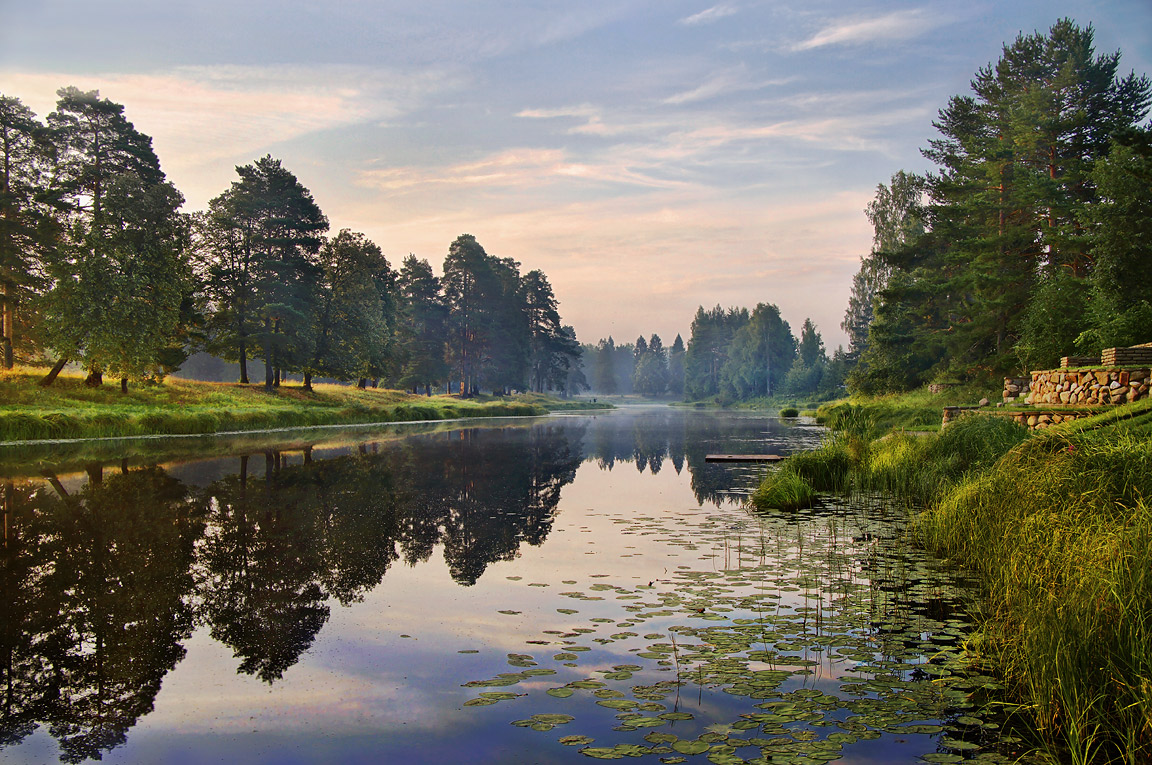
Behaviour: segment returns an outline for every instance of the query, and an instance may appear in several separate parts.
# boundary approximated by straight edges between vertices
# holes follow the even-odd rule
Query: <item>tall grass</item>
[[[956,484],[967,475],[984,469],[1029,435],[1025,428],[1003,418],[973,417],[960,420],[941,432],[916,434],[893,432],[872,441],[867,435],[875,432],[874,422],[862,408],[839,409],[838,423],[843,427],[816,450],[791,456],[767,479],[753,498],[753,504],[762,509],[785,507],[774,503],[773,484],[783,481],[790,482],[784,496],[797,496],[793,477],[806,481],[813,491],[845,492],[853,489],[884,491],[918,505],[925,505]]]
[[[922,545],[969,568],[984,588],[982,634],[971,644],[1006,681],[1036,730],[1036,745],[1049,759],[1059,762],[1152,762],[1152,402],[1141,402],[1033,435],[1004,417],[964,417],[939,433],[890,432],[877,438],[898,411],[916,408],[882,405],[840,405],[823,410],[827,420],[840,429],[816,452],[792,457],[756,493],[770,499],[775,481],[804,481],[809,488],[882,490],[924,509],[914,520],[913,533]],[[803,490],[789,484],[790,496],[803,496]]]
[[[987,471],[972,476],[917,519],[915,532],[922,543],[940,554],[954,558],[978,574],[986,589],[985,631],[994,662],[1029,708],[1045,745],[1054,758],[1076,762],[1149,762],[1152,752],[1152,442],[1127,432],[1042,435],[1017,447]]]

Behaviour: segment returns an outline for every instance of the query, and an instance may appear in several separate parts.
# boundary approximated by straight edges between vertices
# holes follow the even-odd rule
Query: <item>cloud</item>
[[[357,124],[393,119],[410,112],[436,93],[458,87],[464,78],[447,71],[430,70],[403,74],[379,67],[333,66],[188,66],[147,74],[118,73],[96,74],[0,71],[0,92],[19,97],[42,117],[54,108],[56,90],[66,84],[100,92],[102,96],[125,106],[125,115],[142,132],[151,136],[165,170],[190,199],[200,204],[226,184],[232,165],[277,150],[279,144],[326,131]]]
[[[740,11],[737,7],[729,3],[722,3],[695,14],[681,19],[678,23],[685,26],[691,26],[710,23],[722,18],[733,15]]]
[[[599,109],[589,104],[576,106],[562,107],[550,109],[525,109],[519,112],[515,116],[523,118],[536,119],[550,119],[570,117],[591,118],[598,116]]]
[[[668,105],[679,105],[712,99],[718,96],[731,93],[755,91],[769,87],[782,85],[790,82],[793,78],[785,78],[759,81],[751,80],[748,76],[745,67],[741,66],[715,75],[697,87],[666,98],[663,102]]]
[[[490,154],[478,160],[444,167],[404,166],[365,170],[358,174],[357,182],[362,186],[394,194],[411,193],[436,187],[447,187],[458,192],[470,186],[488,195],[558,184],[619,184],[631,186],[668,188],[678,184],[647,175],[642,167],[631,166],[624,158],[609,154],[584,162],[571,159],[565,151],[558,149],[514,148]]]
[[[825,27],[808,39],[792,46],[792,50],[797,51],[809,50],[832,45],[855,45],[887,40],[899,40],[912,38],[940,24],[940,19],[932,20],[924,9],[910,9],[872,18],[839,22]]]

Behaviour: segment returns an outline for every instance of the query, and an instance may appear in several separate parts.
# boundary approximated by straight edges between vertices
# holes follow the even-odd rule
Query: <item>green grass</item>
[[[975,573],[985,590],[982,648],[993,666],[1008,680],[1037,729],[1040,744],[1055,760],[1074,762],[1148,762],[1152,750],[1152,441],[1122,427],[1038,435],[1012,450],[988,470],[972,475],[919,517],[914,528],[921,543],[941,555],[953,558]]]
[[[774,480],[764,482],[750,499],[759,510],[789,510],[810,507],[817,494],[809,482],[792,470],[781,470],[775,475]]]
[[[1056,762],[1146,762],[1152,760],[1152,401],[1142,401],[1032,434],[1004,418],[972,416],[960,419],[939,432],[907,432],[927,417],[928,396],[839,402],[820,411],[836,430],[820,449],[788,458],[751,499],[758,508],[787,507],[781,499],[814,500],[814,491],[881,490],[904,500],[917,511],[912,528],[918,543],[966,567],[981,585],[982,630],[968,647],[1006,681],[1021,716],[1034,728],[1038,753]]]
[[[426,397],[382,389],[359,389],[351,386],[317,385],[312,393],[294,385],[284,385],[267,393],[262,386],[199,382],[170,379],[161,384],[133,385],[125,395],[116,384],[87,388],[80,377],[63,375],[47,390],[35,384],[42,372],[17,370],[0,375],[0,441],[112,437],[165,434],[182,435],[321,425],[436,420],[478,417],[539,415],[547,410],[542,399],[522,400],[515,398],[462,399],[445,396]]]

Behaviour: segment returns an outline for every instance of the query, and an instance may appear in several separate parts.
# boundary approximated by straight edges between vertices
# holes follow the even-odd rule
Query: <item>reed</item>
[[[1141,402],[1033,435],[1003,417],[965,417],[938,433],[891,432],[877,436],[903,407],[883,404],[843,404],[822,410],[828,422],[839,428],[818,451],[788,458],[752,498],[758,508],[769,507],[763,497],[803,495],[793,482],[826,491],[880,490],[920,508],[912,527],[918,543],[966,567],[983,587],[981,632],[969,642],[970,649],[1006,680],[1022,716],[1033,726],[1037,751],[1055,762],[1152,762],[1152,402]]]
[[[969,477],[918,518],[914,528],[920,542],[941,555],[951,557],[975,572],[986,590],[984,630],[993,662],[1025,703],[1045,749],[1057,760],[1077,762],[1147,762],[1152,756],[1152,505],[1152,442],[1120,430],[1040,436],[1018,446],[987,471]]]

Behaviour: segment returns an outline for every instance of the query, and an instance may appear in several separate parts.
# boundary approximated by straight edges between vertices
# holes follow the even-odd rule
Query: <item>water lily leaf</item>
[[[697,740],[678,740],[671,743],[671,747],[677,752],[687,755],[691,755],[700,754],[710,749],[710,744],[706,742]]]
[[[578,751],[585,756],[597,759],[621,759],[625,756],[614,749],[614,748],[604,747],[588,747]]]

